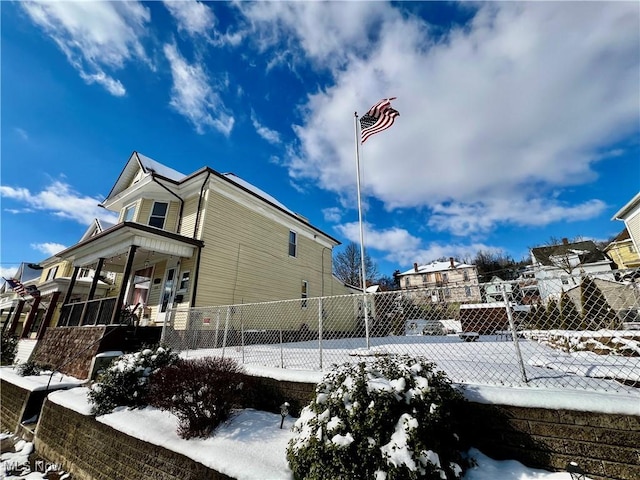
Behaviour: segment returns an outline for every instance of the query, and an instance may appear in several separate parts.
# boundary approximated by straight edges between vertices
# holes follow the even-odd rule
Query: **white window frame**
[[[178,287],[177,291],[180,292],[186,292],[189,288],[190,280],[190,271],[188,270],[186,271],[181,272],[180,277],[178,283]],[[185,279],[186,276],[186,281]]]
[[[53,280],[55,277],[59,268],[59,266],[54,266],[48,271],[47,276],[45,281]]]
[[[169,203],[167,202],[154,201],[149,217],[148,224],[150,226],[161,229],[164,229],[169,210]],[[157,205],[165,205],[166,207],[164,215],[160,215],[154,214],[154,210]],[[152,219],[162,219],[162,226],[152,225]]]
[[[289,256],[294,258],[297,257],[297,251],[298,241],[297,243],[298,236],[296,231],[290,230],[289,233],[288,244],[288,248]],[[293,241],[292,243],[292,239],[293,237]],[[293,255],[292,253],[293,250]]]
[[[134,202],[133,204],[126,206],[124,210],[123,217],[123,222],[132,221],[134,221],[136,209],[136,205]]]

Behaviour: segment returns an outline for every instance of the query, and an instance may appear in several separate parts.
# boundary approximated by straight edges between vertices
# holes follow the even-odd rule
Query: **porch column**
[[[118,318],[122,309],[123,305],[124,297],[129,282],[132,269],[133,262],[137,248],[137,245],[131,245],[128,253],[127,260],[125,268],[123,275],[123,279],[111,317],[110,324],[114,324]]]
[[[84,304],[83,309],[81,313],[80,320],[80,326],[84,325],[84,321],[86,316],[89,303],[94,297],[98,281],[99,281],[99,274],[102,268],[104,262],[104,258],[99,258],[92,281],[86,302]],[[93,324],[97,323],[94,320]]]
[[[14,310],[14,306],[12,305],[9,309],[8,313],[3,324],[2,331],[3,332],[5,331],[10,323],[10,321],[12,314]]]
[[[44,335],[45,330],[47,329],[57,305],[61,292],[56,291],[52,295],[49,304],[42,322],[38,330],[36,339],[40,340]]]
[[[74,268],[70,281],[68,288],[63,301],[63,305],[69,304],[68,303],[72,294],[73,288],[75,285],[80,268],[81,267],[74,267]]]
[[[23,329],[20,338],[28,338],[29,332],[35,318],[37,314],[37,308],[41,300],[41,296],[38,296],[33,299],[32,305],[31,303],[31,308],[23,326]]]
[[[20,316],[22,312],[25,302],[25,300],[21,299],[23,300],[19,300],[16,310],[14,313],[13,318],[10,325],[8,333],[11,337],[14,335],[18,325]]]

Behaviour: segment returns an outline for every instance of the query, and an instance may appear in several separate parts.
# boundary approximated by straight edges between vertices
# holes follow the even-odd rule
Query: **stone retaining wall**
[[[65,471],[69,472],[74,480],[232,480],[227,476],[219,473],[183,455],[158,446],[152,445],[127,435],[97,421],[93,417],[84,415],[46,400],[44,405],[42,415],[36,431],[35,448],[38,454],[51,461],[62,466]]]
[[[19,425],[22,420],[22,416],[30,394],[30,391],[3,380],[1,383],[0,396],[0,426],[3,432],[15,433]]]
[[[459,425],[458,431],[469,444],[494,459],[515,459],[530,467],[551,470],[565,470],[569,461],[577,462],[592,480],[636,480],[640,478],[640,416],[564,410],[553,410],[467,402],[456,415]],[[181,455],[127,436],[86,416],[46,401],[36,433],[36,451],[49,460],[60,464],[74,475],[74,480],[133,479],[166,480],[227,479],[227,477]],[[290,402],[292,415],[297,416],[301,407],[308,403],[314,396],[315,384],[287,382],[266,378],[252,377],[253,387],[258,394],[249,399],[250,406],[279,413],[279,405],[285,401]],[[5,392],[9,390],[3,381],[3,420],[5,415]]]

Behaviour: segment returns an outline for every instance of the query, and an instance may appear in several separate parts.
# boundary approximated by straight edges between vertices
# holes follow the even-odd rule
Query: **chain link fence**
[[[565,388],[605,391],[638,391],[640,384],[640,269],[556,278],[528,278],[471,285],[449,284],[404,290],[271,302],[171,310],[163,331],[163,341],[186,357],[219,356],[233,358],[244,364],[299,370],[327,370],[334,364],[357,362],[381,355],[399,355],[422,356],[436,363],[454,383]]]

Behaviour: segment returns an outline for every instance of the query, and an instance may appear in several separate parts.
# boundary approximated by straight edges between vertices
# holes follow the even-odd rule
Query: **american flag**
[[[389,128],[394,122],[396,117],[399,116],[399,112],[391,107],[391,101],[397,97],[391,97],[393,98],[384,99],[375,104],[360,120],[361,132],[361,142],[362,144],[371,136]]]
[[[24,296],[28,293],[26,288],[19,280],[15,279],[5,279],[5,280],[9,286],[13,291],[22,296]]]

